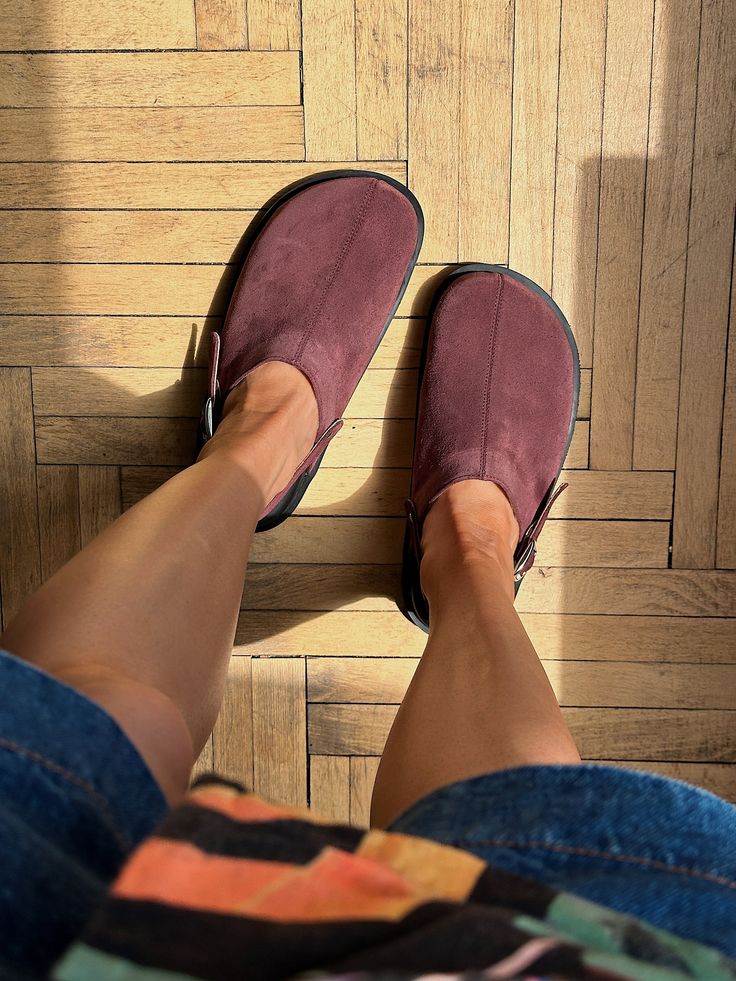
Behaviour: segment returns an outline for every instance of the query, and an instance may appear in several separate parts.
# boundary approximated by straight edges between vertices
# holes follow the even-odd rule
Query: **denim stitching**
[[[682,866],[674,866],[659,860],[629,855],[618,855],[610,852],[587,848],[535,841],[525,843],[500,839],[481,840],[449,841],[449,845],[467,850],[479,847],[488,847],[505,848],[521,850],[528,849],[548,851],[593,858],[602,858],[627,864],[636,864],[667,872],[698,878],[732,889],[736,889],[736,882],[725,877]]]
[[[299,359],[313,330],[316,321],[325,305],[329,292],[335,281],[350,248],[354,241],[367,213],[370,204],[376,191],[379,181],[376,178],[366,190],[360,210],[345,241],[331,273],[326,282],[294,356],[295,361]]]
[[[487,454],[487,445],[488,409],[490,397],[490,388],[495,360],[497,331],[500,318],[500,313],[503,299],[504,281],[503,275],[499,274],[499,287],[492,324],[490,348],[485,381],[481,451],[481,470],[480,475],[482,480],[486,468]]]
[[[120,828],[115,819],[109,802],[90,784],[71,771],[36,752],[0,736],[0,749],[5,749],[23,756],[62,777],[86,793],[103,813],[104,818],[118,845],[123,853],[130,851],[131,843],[128,838]]]

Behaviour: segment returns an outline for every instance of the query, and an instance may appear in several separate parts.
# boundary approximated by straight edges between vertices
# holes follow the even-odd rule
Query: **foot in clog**
[[[213,333],[207,396],[201,418],[201,444],[212,437],[220,421],[227,396],[257,368],[273,361],[294,367],[307,379],[316,399],[318,417],[315,441],[284,487],[279,488],[262,513],[257,531],[276,526],[294,511],[315,474],[329,443],[342,426],[342,414],[396,311],[417,258],[423,234],[423,217],[417,201],[406,188],[384,175],[358,171],[346,171],[309,178],[286,190],[266,211],[253,233],[232,297],[221,334]]]
[[[537,540],[553,504],[566,485],[556,486],[574,429],[579,389],[579,357],[570,327],[556,304],[541,288],[520,274],[503,267],[475,264],[456,269],[441,285],[430,311],[420,374],[420,389],[411,486],[402,573],[403,610],[412,622],[428,631],[430,610],[420,582],[422,528],[431,506],[447,489],[463,481],[489,481],[505,494],[520,534],[512,557],[515,591],[534,562]]]

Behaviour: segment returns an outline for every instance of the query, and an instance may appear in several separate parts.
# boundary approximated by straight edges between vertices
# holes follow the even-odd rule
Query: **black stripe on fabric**
[[[467,898],[468,902],[489,906],[510,907],[540,919],[545,919],[547,910],[559,891],[544,883],[529,879],[492,867],[486,867],[479,877]]]
[[[354,920],[307,923],[282,923],[171,907],[154,903],[112,899],[94,920],[83,939],[88,945],[143,965],[185,973],[209,981],[279,981],[300,972],[318,969],[329,971],[366,971],[453,972],[489,966],[509,956],[530,937],[514,925],[515,912],[501,909],[463,906],[445,902],[424,904],[399,921]],[[563,977],[586,978],[576,947],[567,945],[542,957],[534,968]]]
[[[358,848],[366,832],[340,825],[316,825],[308,821],[285,819],[249,823],[238,821],[218,812],[196,805],[184,804],[174,810],[156,832],[156,837],[177,841],[185,841],[210,854],[236,858],[304,865],[315,859],[325,847],[331,846],[352,853]]]

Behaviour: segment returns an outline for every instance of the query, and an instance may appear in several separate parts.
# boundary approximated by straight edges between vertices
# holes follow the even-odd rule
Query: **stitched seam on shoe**
[[[630,855],[619,855],[611,852],[575,846],[570,846],[539,841],[520,842],[502,839],[448,841],[446,844],[466,850],[479,847],[490,847],[523,850],[539,850],[592,858],[601,858],[625,864],[632,864],[663,871],[706,880],[730,889],[736,889],[736,881],[714,874],[683,866],[674,866],[659,860]]]
[[[353,243],[366,217],[369,206],[375,194],[379,181],[375,178],[365,192],[359,212],[336,260],[332,272],[328,277],[294,356],[295,360],[299,359],[302,355],[307,342],[325,305],[330,291]]]
[[[121,850],[125,853],[130,850],[131,843],[128,837],[119,826],[108,801],[93,785],[79,777],[78,775],[40,754],[11,740],[0,737],[0,749],[4,749],[22,756],[58,775],[85,792],[102,812]]]
[[[504,284],[503,276],[499,273],[499,286],[491,332],[490,348],[486,372],[484,396],[481,450],[481,461],[480,476],[482,480],[486,469],[487,449],[487,444],[486,440],[488,424],[488,412],[490,397],[490,390],[495,359],[497,328],[499,322],[503,296]]]

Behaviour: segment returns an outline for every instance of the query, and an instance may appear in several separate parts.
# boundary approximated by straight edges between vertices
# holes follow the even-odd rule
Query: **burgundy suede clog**
[[[423,216],[417,200],[403,185],[385,175],[364,171],[339,171],[310,177],[286,189],[270,205],[250,235],[250,244],[232,296],[221,335],[213,333],[207,398],[202,413],[200,443],[213,436],[226,396],[252,369],[263,362],[277,360],[296,366],[311,383],[318,404],[319,420],[316,441],[287,486],[267,506],[256,528],[261,532],[280,523],[294,511],[316,473],[329,442],[342,426],[341,416],[396,311],[415,264],[423,237]]]
[[[402,571],[403,611],[414,624],[429,630],[429,607],[420,587],[421,528],[431,504],[449,485],[469,478],[495,482],[507,495],[522,533],[514,557],[516,590],[534,561],[537,540],[553,503],[566,485],[554,490],[572,437],[579,395],[579,362],[577,348],[568,323],[556,304],[539,286],[517,272],[500,266],[473,263],[455,270],[439,287],[430,312],[422,359],[412,477]]]

